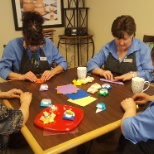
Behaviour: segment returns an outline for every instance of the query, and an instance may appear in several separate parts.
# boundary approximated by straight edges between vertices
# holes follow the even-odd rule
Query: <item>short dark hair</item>
[[[45,42],[43,34],[43,30],[42,26],[44,22],[44,18],[37,12],[31,11],[33,12],[29,11],[31,12],[25,12],[24,11],[22,20],[23,22],[23,27],[22,32],[23,30],[23,36],[26,43],[26,45],[33,45],[31,46],[43,45]]]
[[[119,38],[119,39],[123,39],[125,34],[128,34],[130,37],[133,33],[135,37],[136,27],[136,25],[134,20],[131,16],[127,15],[123,15],[118,17],[113,21],[113,22],[111,30],[113,36]]]
[[[151,56],[154,60],[154,46],[151,50]]]

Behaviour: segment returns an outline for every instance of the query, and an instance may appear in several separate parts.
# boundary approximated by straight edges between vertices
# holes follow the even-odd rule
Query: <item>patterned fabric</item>
[[[6,150],[9,139],[9,135],[13,133],[17,133],[21,128],[23,123],[23,116],[21,111],[19,110],[14,110],[6,107],[0,103],[0,152]]]

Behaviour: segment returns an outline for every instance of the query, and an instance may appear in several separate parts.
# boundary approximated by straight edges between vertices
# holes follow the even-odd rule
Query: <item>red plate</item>
[[[47,112],[51,109],[49,108],[50,107],[46,108],[39,113],[36,117],[34,121],[35,124],[40,127],[44,129],[58,131],[64,132],[69,131],[73,129],[80,123],[83,118],[84,114],[83,110],[80,109],[72,106],[64,105],[60,104],[56,104],[57,109],[54,113],[56,114],[56,116],[54,120],[54,122],[48,124],[44,124],[40,119],[40,118],[43,114],[44,111],[48,111]],[[75,117],[73,121],[69,120],[65,120],[62,118],[65,111],[65,110],[69,110],[70,109],[75,113]]]

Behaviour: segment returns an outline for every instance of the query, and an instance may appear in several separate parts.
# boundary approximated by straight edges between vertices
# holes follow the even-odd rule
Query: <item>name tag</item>
[[[124,59],[124,62],[132,63],[133,61],[133,59]]]
[[[40,61],[47,61],[47,57],[40,57]]]

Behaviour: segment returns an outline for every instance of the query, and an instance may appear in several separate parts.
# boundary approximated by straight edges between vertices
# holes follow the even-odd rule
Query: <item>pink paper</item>
[[[102,78],[99,80],[106,82],[108,82],[116,84],[124,85],[124,83],[122,82],[117,81],[115,82]]]
[[[68,94],[75,93],[80,89],[78,88],[72,84],[66,84],[68,85],[64,85],[57,88],[55,88],[63,94]]]

